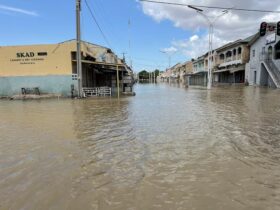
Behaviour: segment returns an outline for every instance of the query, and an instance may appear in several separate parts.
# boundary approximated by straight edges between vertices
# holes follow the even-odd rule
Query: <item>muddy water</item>
[[[31,209],[48,209],[153,210],[157,209],[218,210],[278,210],[280,205],[280,91],[250,87],[242,88],[238,87],[216,88],[210,92],[202,89],[187,89],[164,85],[139,85],[135,87],[136,97],[123,98],[119,101],[114,99],[21,101],[0,101],[0,210]]]

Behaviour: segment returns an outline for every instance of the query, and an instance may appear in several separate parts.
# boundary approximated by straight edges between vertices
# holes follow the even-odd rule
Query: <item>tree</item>
[[[143,70],[139,72],[139,79],[149,79],[149,72],[145,71],[147,70]]]
[[[156,69],[154,72],[157,78],[158,75],[159,77],[160,70]]]

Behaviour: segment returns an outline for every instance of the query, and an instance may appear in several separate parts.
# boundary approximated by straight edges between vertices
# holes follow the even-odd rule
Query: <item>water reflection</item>
[[[174,85],[144,84],[136,86],[137,97],[120,98],[122,100],[104,98],[84,100],[58,100],[18,102],[0,101],[0,147],[0,209],[151,209],[276,209],[280,204],[280,169],[279,165],[280,151],[279,137],[280,101],[278,90],[249,87],[234,87],[214,88],[210,91],[196,88],[185,88]]]

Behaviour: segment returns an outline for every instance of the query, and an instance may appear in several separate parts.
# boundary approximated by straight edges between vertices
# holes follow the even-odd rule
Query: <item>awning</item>
[[[240,66],[238,67],[229,68],[213,71],[213,73],[215,73],[228,72],[232,74],[239,71],[245,71],[245,67],[244,66]]]
[[[198,71],[200,72],[195,72],[191,75],[196,75],[205,73],[209,73],[206,71]]]
[[[240,71],[245,71],[245,69],[241,67],[237,68],[235,68],[230,70],[230,73],[234,73]]]
[[[218,73],[225,72],[229,71],[229,69],[220,69],[222,70],[217,70],[212,73]]]

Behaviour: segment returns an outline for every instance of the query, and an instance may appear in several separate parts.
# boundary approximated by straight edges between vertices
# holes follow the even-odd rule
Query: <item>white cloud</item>
[[[190,38],[185,40],[181,40],[173,41],[171,44],[177,48],[182,54],[189,58],[196,58],[204,54],[208,51],[208,35],[206,34],[200,37],[197,35],[195,35]],[[228,40],[222,40],[216,36],[214,36],[213,39],[213,47],[216,48],[221,45],[225,44],[229,42]]]
[[[162,49],[161,51],[168,54],[172,54],[177,52],[179,50],[173,46],[170,46],[172,47]]]
[[[202,55],[206,49],[207,52],[208,40],[207,35],[208,25],[207,21],[199,14],[194,10],[187,7],[161,4],[156,4],[145,2],[141,2],[142,9],[145,14],[151,17],[158,22],[165,20],[173,22],[174,26],[188,31],[194,34],[199,34],[200,36],[198,40],[198,35],[194,35],[184,40],[173,41],[171,45],[178,48],[186,55],[193,57],[196,55]],[[227,14],[221,17],[216,21],[214,29],[215,38],[214,41],[216,47],[220,46],[230,41],[233,41],[241,38],[245,38],[257,32],[259,28],[260,23],[264,21],[271,22],[275,22],[280,21],[280,14],[273,13],[250,12],[230,10]],[[279,0],[264,0],[263,1],[257,0],[234,0],[230,1],[218,0],[162,0],[160,1],[179,3],[193,5],[204,5],[241,8],[268,10],[280,10]],[[208,9],[203,8],[203,13],[212,18],[220,14],[222,10]],[[201,50],[200,54],[196,53]]]
[[[32,11],[25,10],[20,8],[11,7],[3,5],[0,5],[0,10],[5,11],[11,12],[18,13],[31,16],[38,16],[38,14],[36,12]]]
[[[199,36],[197,35],[192,35],[194,36],[190,37],[190,41],[193,42],[197,41],[199,38]]]

